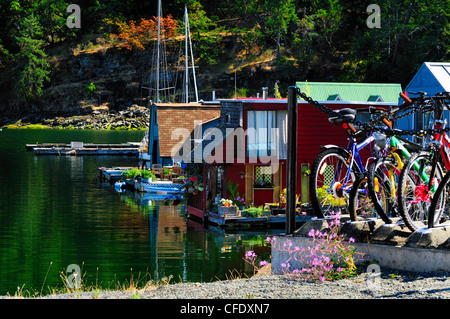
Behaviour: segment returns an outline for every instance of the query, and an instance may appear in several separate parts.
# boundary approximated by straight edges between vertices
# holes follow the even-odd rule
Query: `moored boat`
[[[144,191],[150,193],[154,193],[162,195],[180,194],[184,193],[183,184],[177,184],[169,182],[154,182],[152,183],[141,183],[141,186]]]

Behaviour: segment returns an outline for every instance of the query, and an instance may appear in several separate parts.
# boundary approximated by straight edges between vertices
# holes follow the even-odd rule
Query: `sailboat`
[[[158,33],[154,53],[154,58],[152,63],[155,67],[149,78],[149,86],[142,87],[149,90],[149,105],[150,111],[149,128],[141,143],[139,150],[139,159],[149,162],[150,166],[158,162],[159,156],[158,133],[158,126],[156,107],[154,103],[169,102],[173,102],[173,99],[176,95],[176,85],[171,85],[170,83],[176,82],[177,76],[169,72],[169,67],[165,44],[166,39],[162,39],[161,35],[164,27],[163,25],[161,0],[159,0],[157,9],[158,17]],[[187,7],[185,6],[184,18],[185,26],[184,57],[184,71],[183,84],[182,103],[199,102],[193,52]],[[190,102],[190,87],[193,87],[190,83],[190,70],[192,70],[194,93],[194,99]]]
[[[193,51],[189,24],[188,11],[186,5],[184,16],[185,28],[184,61],[184,67],[179,65],[172,68],[179,70],[184,68],[183,84],[181,98],[176,101],[178,72],[170,69],[170,65],[175,63],[168,60],[166,42],[170,40],[163,37],[164,23],[162,16],[162,9],[161,0],[158,0],[157,14],[158,18],[157,38],[155,42],[155,47],[152,58],[152,67],[147,78],[144,82],[142,88],[148,90],[149,101],[156,103],[167,103],[174,102],[189,103],[190,95],[189,91],[191,87],[189,70],[192,70],[193,83],[195,94],[192,102],[198,102],[198,91],[197,87]]]

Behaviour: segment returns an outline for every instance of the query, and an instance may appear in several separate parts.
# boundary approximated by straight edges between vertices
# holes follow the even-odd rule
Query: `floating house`
[[[441,92],[450,92],[450,62],[424,62],[405,89],[406,92],[425,92],[431,96]],[[428,126],[429,114],[417,113],[398,120],[397,127],[404,130],[426,129]],[[448,120],[448,111],[444,111],[444,115]],[[407,93],[411,97],[418,96]]]
[[[241,98],[243,99],[220,100],[220,115],[217,126],[211,126],[206,130],[196,127],[197,136],[193,130],[175,154],[176,160],[199,166],[204,186],[204,191],[188,197],[187,210],[189,214],[201,218],[210,210],[217,198],[227,198],[230,194],[227,189],[230,182],[234,185],[246,204],[252,203],[257,206],[280,201],[280,196],[286,184],[287,130],[287,99]],[[298,133],[297,162],[297,191],[302,202],[309,202],[308,185],[309,180],[308,173],[309,169],[320,149],[320,145],[333,144],[343,146],[347,145],[347,135],[342,127],[334,127],[328,120],[327,115],[299,98],[297,123]],[[401,91],[401,84],[373,84],[298,82],[297,86],[314,99],[333,109],[350,108],[366,108],[370,106],[388,107],[398,104],[398,98]],[[359,115],[362,122],[369,117],[368,113]],[[202,136],[197,135],[202,131]]]
[[[144,146],[139,154],[140,159],[146,161],[150,167],[154,164],[173,165],[173,161],[172,152],[180,147],[176,145],[184,141],[183,136],[190,133],[194,130],[195,125],[201,124],[206,129],[210,125],[216,125],[220,114],[220,105],[218,101],[213,102],[191,103],[156,103],[151,105],[151,113],[149,121],[149,128],[142,144]]]

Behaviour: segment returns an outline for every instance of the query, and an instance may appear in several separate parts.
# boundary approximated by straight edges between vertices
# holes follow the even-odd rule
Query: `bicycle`
[[[335,145],[329,145],[321,146],[324,150],[319,153],[312,164],[311,171],[310,190],[311,202],[315,215],[320,218],[327,217],[331,211],[337,208],[343,209],[348,208],[349,194],[358,176],[366,171],[369,161],[377,156],[374,151],[379,153],[380,149],[375,143],[375,148],[372,148],[372,144],[376,139],[377,135],[373,133],[374,125],[379,122],[389,123],[384,115],[380,116],[370,121],[360,130],[356,130],[351,123],[354,119],[356,115],[356,110],[345,108],[338,111],[329,112],[329,120],[333,125],[343,124],[344,128],[349,136],[347,148],[343,148]],[[363,165],[360,151],[368,146],[372,156],[368,158],[365,165]],[[377,109],[372,107],[368,109],[371,114],[381,113],[384,114],[388,111],[384,109]],[[409,104],[405,103],[401,108],[402,109]],[[362,111],[367,111],[367,109],[362,109]],[[365,138],[360,141],[361,137]]]
[[[363,219],[374,218],[380,218],[386,223],[392,223],[391,217],[395,217],[398,215],[397,200],[397,186],[404,159],[410,157],[412,153],[419,151],[421,149],[420,145],[404,140],[394,135],[388,138],[384,135],[385,143],[389,145],[386,149],[386,153],[374,160],[364,174],[359,178],[355,182],[349,196],[349,211],[351,221],[358,221],[358,216]]]
[[[405,224],[411,231],[415,231],[430,222],[433,226],[440,216],[447,200],[446,192],[442,191],[440,195],[436,197],[436,202],[433,209],[439,208],[438,212],[431,212],[431,204],[440,185],[444,180],[444,176],[445,172],[450,170],[450,139],[446,133],[445,127],[447,123],[443,118],[444,105],[447,109],[448,94],[444,92],[433,97],[429,97],[425,92],[409,92],[412,94],[419,94],[428,111],[433,111],[433,119],[430,120],[431,133],[422,151],[411,157],[405,164],[400,175],[399,181],[398,204],[399,212]]]
[[[382,131],[386,134],[378,133],[378,138],[375,142],[382,150],[377,158],[370,164],[368,168],[354,183],[351,191],[349,195],[349,212],[351,221],[357,221],[359,215],[362,219],[375,218],[381,218],[384,222],[388,224],[392,222],[389,216],[397,217],[397,186],[400,173],[403,166],[403,160],[410,157],[412,153],[419,151],[422,148],[417,144],[397,136],[401,131],[393,129],[392,120],[394,115],[398,117],[398,113],[407,109],[414,102],[405,95],[400,95],[405,99],[405,103],[396,108],[391,108],[386,112],[380,116],[387,128]],[[402,115],[402,116],[409,115],[412,111]],[[418,110],[413,108],[412,113]]]

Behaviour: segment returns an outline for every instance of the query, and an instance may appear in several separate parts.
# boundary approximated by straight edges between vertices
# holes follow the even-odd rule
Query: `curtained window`
[[[287,111],[247,111],[247,150],[249,158],[255,158],[274,157],[278,159],[286,159],[287,155]]]

